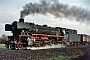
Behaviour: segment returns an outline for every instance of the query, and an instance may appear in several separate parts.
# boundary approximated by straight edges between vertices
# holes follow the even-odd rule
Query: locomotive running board
[[[27,47],[27,49],[34,50],[46,49],[57,48],[61,48],[66,46],[64,45],[58,44],[54,45],[54,44],[50,46],[38,47]]]

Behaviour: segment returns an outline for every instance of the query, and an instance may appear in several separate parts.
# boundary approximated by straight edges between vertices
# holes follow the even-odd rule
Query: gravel
[[[88,53],[88,51],[90,51],[90,49],[88,48],[89,50],[86,52],[86,49],[87,47],[84,46],[78,46],[79,47],[55,48],[55,49],[43,49],[43,50],[0,50],[0,60],[46,60],[48,58],[58,57],[58,56],[69,56],[69,57],[74,57],[74,56],[84,56],[85,53]],[[87,59],[87,55],[85,55]],[[90,57],[90,54],[89,57]]]

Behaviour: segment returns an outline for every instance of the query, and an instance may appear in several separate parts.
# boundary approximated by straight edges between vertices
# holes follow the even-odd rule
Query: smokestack
[[[21,10],[20,15],[20,17],[19,22],[23,22],[24,24],[24,16],[22,15],[25,15],[21,13],[23,13]]]
[[[76,6],[72,6],[65,4],[67,5],[59,3],[58,0],[40,0],[40,3],[30,3],[32,2],[29,3],[24,6],[23,5],[23,10],[21,11],[21,15],[20,16],[24,18],[25,16],[33,14],[43,14],[44,15],[48,13],[53,15],[58,18],[66,18],[70,20],[75,20],[79,22],[88,22],[86,23],[90,22],[90,11],[86,9]]]
[[[24,20],[25,19],[21,18],[20,17],[19,22],[23,22],[24,24]]]

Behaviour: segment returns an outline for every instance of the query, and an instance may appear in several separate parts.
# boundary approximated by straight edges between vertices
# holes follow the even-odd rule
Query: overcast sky
[[[6,23],[10,24],[14,21],[18,21],[18,20],[20,17],[20,12],[23,8],[24,5],[30,2],[37,3],[38,2],[39,4],[39,0],[0,0],[0,37],[2,34],[11,35],[12,35],[11,32],[6,32],[5,29],[5,24],[8,24]],[[80,23],[82,22],[77,22],[73,20],[71,20],[64,18],[56,18],[52,15],[48,14],[47,15],[43,15],[37,14],[39,15],[29,15],[25,17],[25,21],[28,22],[32,22],[38,24],[42,24],[40,25],[46,24],[50,26],[55,26],[53,27],[57,26],[60,27],[58,26],[62,27],[74,29],[78,30],[78,33],[85,34],[90,34],[90,25],[84,22]],[[73,5],[86,9],[90,10],[90,0],[59,0],[60,3],[67,4],[72,6]]]

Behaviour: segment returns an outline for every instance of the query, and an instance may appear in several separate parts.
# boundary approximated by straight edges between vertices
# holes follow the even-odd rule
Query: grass
[[[70,59],[66,56],[58,56],[60,57],[56,57],[47,59],[48,60],[68,60]]]
[[[7,47],[6,49],[5,44],[0,44],[0,50],[7,50]]]

